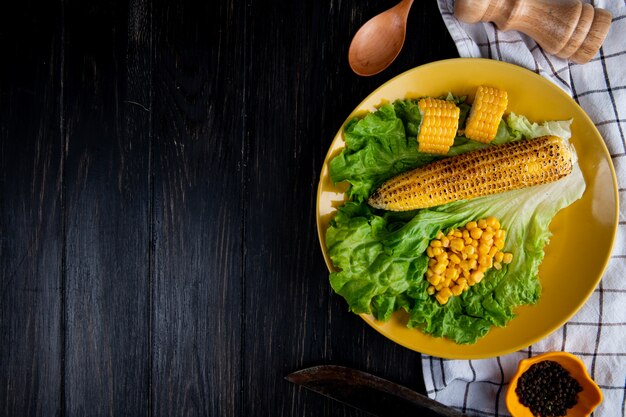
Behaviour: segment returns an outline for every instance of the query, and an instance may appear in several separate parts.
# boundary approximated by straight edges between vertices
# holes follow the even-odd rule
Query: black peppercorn
[[[548,417],[565,416],[568,409],[573,407],[577,402],[578,393],[582,391],[582,387],[561,365],[554,361],[546,360],[532,365],[527,371],[522,374],[518,381],[517,386],[515,391],[519,397],[520,403],[529,408],[534,416],[541,417]]]

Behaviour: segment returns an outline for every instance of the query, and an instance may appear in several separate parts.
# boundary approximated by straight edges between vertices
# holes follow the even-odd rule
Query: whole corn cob
[[[430,98],[420,99],[418,105],[422,118],[417,139],[418,143],[418,149],[420,152],[440,154],[446,154],[453,143],[458,129],[458,125],[460,110],[454,103],[445,100]]]
[[[568,144],[557,136],[546,136],[529,140],[521,140],[478,150],[443,159],[394,177],[383,184],[370,197],[368,202],[372,207],[394,211],[402,211],[436,206],[455,201],[473,198],[555,181],[569,174],[572,169],[572,152]]]
[[[466,123],[465,132],[465,136],[470,139],[485,143],[491,142],[495,137],[497,133],[500,121],[507,107],[508,103],[507,92],[493,87],[479,86]]]

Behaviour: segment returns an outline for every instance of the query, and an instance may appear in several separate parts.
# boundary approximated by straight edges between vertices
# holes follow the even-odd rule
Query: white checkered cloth
[[[603,391],[604,401],[592,415],[596,417],[625,417],[626,389],[626,285],[626,12],[626,0],[597,1],[592,5],[610,10],[613,17],[610,31],[599,53],[587,64],[579,65],[548,55],[529,37],[515,31],[501,32],[492,23],[466,24],[459,22],[453,15],[453,0],[438,0],[440,10],[461,57],[485,57],[513,63],[527,68],[551,80],[574,98],[593,120],[604,139],[612,158],[618,177],[620,211],[618,231],[612,255],[606,271],[598,287],[585,305],[568,323],[540,342],[514,354],[483,360],[449,360],[423,355],[422,362],[426,389],[431,398],[456,408],[470,416],[509,416],[504,401],[508,381],[515,371],[519,360],[547,351],[568,351],[581,357],[591,375]]]

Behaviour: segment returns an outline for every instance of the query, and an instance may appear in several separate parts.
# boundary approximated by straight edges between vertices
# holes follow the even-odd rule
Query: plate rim
[[[587,123],[592,126],[600,138],[600,149],[607,161],[612,181],[611,190],[615,199],[612,233],[610,245],[601,265],[601,272],[596,280],[594,285],[585,295],[584,300],[579,307],[568,314],[546,334],[540,335],[529,339],[528,343],[521,344],[487,354],[453,355],[439,355],[435,352],[429,352],[415,349],[408,346],[396,337],[384,332],[381,328],[375,325],[376,320],[369,314],[358,314],[368,325],[386,338],[408,349],[422,354],[449,359],[484,359],[503,355],[515,352],[525,348],[543,339],[559,329],[576,314],[587,301],[604,276],[614,248],[619,220],[619,198],[617,178],[613,161],[604,139],[597,127],[583,108],[559,86],[550,80],[522,66],[502,61],[485,58],[464,58],[460,57],[434,61],[411,68],[389,79],[378,86],[356,105],[339,128],[329,145],[320,170],[316,198],[316,222],[318,239],[321,251],[329,273],[334,271],[333,265],[327,253],[322,233],[320,210],[320,199],[322,191],[324,175],[322,175],[325,167],[329,164],[332,153],[332,147],[336,140],[341,138],[345,125],[362,110],[357,110],[381,89],[400,78],[412,72],[429,66],[446,65],[456,62],[475,62],[481,64],[507,67],[512,70],[524,72],[543,83],[547,83],[557,89],[560,95],[577,107]],[[420,328],[413,330],[421,332]]]

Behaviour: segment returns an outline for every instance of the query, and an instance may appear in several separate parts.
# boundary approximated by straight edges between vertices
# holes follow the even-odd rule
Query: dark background
[[[0,416],[177,416],[360,416],[364,414],[292,385],[283,379],[289,372],[315,364],[337,364],[357,367],[423,392],[419,354],[392,343],[366,325],[330,288],[315,225],[316,188],[326,150],[346,117],[366,95],[389,78],[423,63],[458,56],[434,1],[416,1],[410,14],[406,45],[395,63],[379,75],[365,79],[352,73],[347,62],[349,42],[361,23],[397,3],[393,0],[296,1],[292,0],[204,1],[182,0],[51,0],[4,3],[0,17],[0,370]]]

